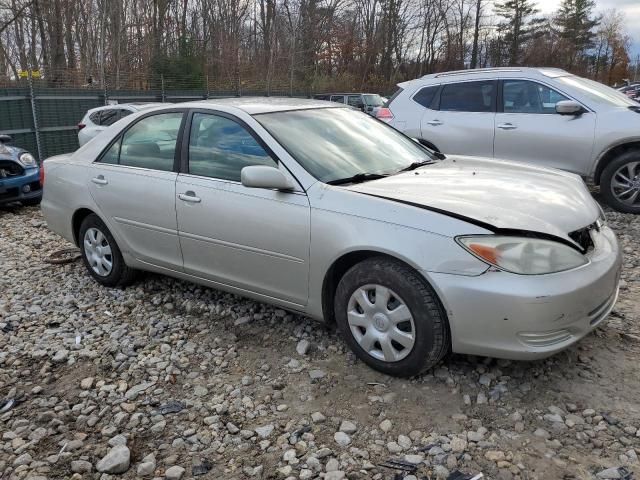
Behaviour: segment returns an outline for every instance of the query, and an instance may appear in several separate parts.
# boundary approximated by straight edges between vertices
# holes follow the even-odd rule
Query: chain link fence
[[[89,109],[110,104],[141,102],[163,102],[176,103],[196,100],[246,96],[286,96],[308,98],[314,94],[332,91],[353,92],[354,79],[321,80],[310,83],[296,82],[289,76],[257,78],[255,74],[246,76],[252,80],[243,80],[242,71],[226,76],[177,76],[124,72],[111,73],[98,80],[91,76],[84,76],[75,71],[52,72],[22,71],[18,75],[0,77],[0,134],[12,135],[14,145],[24,148],[41,160],[54,155],[71,152],[78,148],[78,124]],[[374,92],[381,89],[368,87]]]

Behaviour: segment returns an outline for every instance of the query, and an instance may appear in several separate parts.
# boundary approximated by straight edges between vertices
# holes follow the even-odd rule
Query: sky
[[[597,11],[602,12],[614,8],[624,13],[626,18],[627,32],[632,38],[633,44],[631,53],[632,57],[636,55],[640,55],[640,0],[595,0]],[[560,0],[537,0],[538,7],[542,13],[550,13],[556,11],[561,3]]]

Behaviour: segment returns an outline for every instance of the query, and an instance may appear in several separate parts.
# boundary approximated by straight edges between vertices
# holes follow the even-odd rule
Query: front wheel
[[[78,238],[83,261],[88,271],[95,280],[101,284],[108,287],[126,286],[135,280],[136,271],[126,265],[116,241],[102,220],[96,214],[89,214],[81,223]]]
[[[383,257],[375,257],[354,265],[341,279],[337,288],[334,303],[336,321],[349,346],[359,358],[373,368],[387,374],[406,377],[416,375],[436,365],[444,356],[450,347],[449,332],[446,317],[432,289],[418,273],[400,262]]]
[[[616,210],[626,213],[640,214],[640,151],[634,150],[625,153],[621,155],[608,164],[602,173],[600,185],[602,195],[606,203]]]

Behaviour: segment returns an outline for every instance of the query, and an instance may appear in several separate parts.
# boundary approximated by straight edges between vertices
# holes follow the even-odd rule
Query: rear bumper
[[[42,190],[39,179],[39,168],[26,169],[24,175],[11,178],[0,178],[0,204],[5,204],[29,199],[40,198],[42,195]]]
[[[599,233],[595,233],[596,247],[590,256],[590,263],[581,268],[555,274],[534,276],[518,275],[500,271],[490,271],[475,277],[429,273],[429,278],[440,295],[448,314],[452,337],[453,352],[519,360],[529,360],[547,357],[572,345],[593,330],[606,318],[613,308],[617,299],[621,259],[620,251],[614,233],[606,226]]]

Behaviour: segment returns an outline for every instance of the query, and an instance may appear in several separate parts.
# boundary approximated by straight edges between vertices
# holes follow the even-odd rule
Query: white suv
[[[640,214],[640,104],[611,88],[597,82],[582,78],[557,69],[527,68],[497,68],[472,70],[434,74],[399,84],[399,88],[385,108],[379,110],[377,117],[436,151],[453,154],[492,157],[526,162],[566,170],[591,179],[600,186],[604,200],[618,211]]]
[[[162,103],[131,103],[129,104],[117,104],[104,106],[91,109],[87,111],[83,118],[77,126],[78,130],[78,138],[79,146],[82,146],[118,120],[143,109],[163,105]]]

